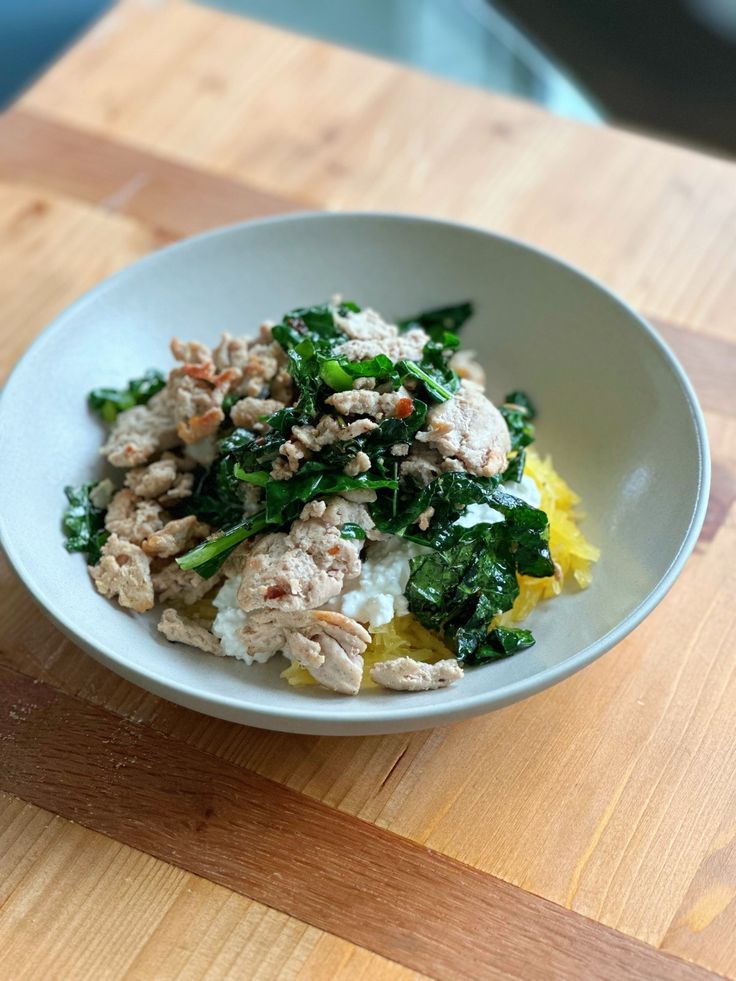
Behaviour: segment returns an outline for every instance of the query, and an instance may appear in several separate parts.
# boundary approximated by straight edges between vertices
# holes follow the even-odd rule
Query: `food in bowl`
[[[91,578],[100,593],[139,614],[163,605],[158,628],[167,639],[252,665],[282,654],[290,663],[281,675],[292,685],[317,684],[351,696],[372,685],[403,692],[443,688],[461,679],[466,666],[486,665],[532,646],[535,637],[520,624],[540,600],[558,596],[568,583],[585,588],[598,553],[577,526],[577,497],[547,461],[532,452],[534,407],[528,395],[512,391],[497,408],[485,394],[483,368],[460,345],[459,332],[473,312],[470,302],[432,310],[393,324],[374,311],[336,297],[328,304],[290,311],[278,324],[264,323],[257,338],[224,336],[217,347],[174,339],[170,347],[178,365],[166,376],[152,369],[122,390],[101,387],[89,393],[89,404],[110,428],[101,452],[122,477],[66,488],[66,549],[87,553]]]

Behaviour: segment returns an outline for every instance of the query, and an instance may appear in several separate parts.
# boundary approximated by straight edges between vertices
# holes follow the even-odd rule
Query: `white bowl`
[[[562,262],[522,244],[472,228],[418,218],[370,214],[314,214],[249,223],[207,233],[151,255],[93,289],[55,321],[28,350],[9,379],[0,406],[0,539],[18,574],[55,623],[95,658],[142,687],[201,712],[256,726],[316,734],[364,734],[419,729],[478,714],[519,700],[567,677],[616,644],[652,610],[675,580],[700,531],[708,496],[709,458],[703,418],[691,387],[677,361],[653,329],[601,285]],[[538,446],[584,498],[586,536],[603,550],[591,588],[541,605],[529,620],[538,644],[508,659],[467,671],[463,681],[447,690],[414,694],[369,691],[351,699],[316,688],[293,689],[278,678],[284,659],[250,667],[233,659],[216,659],[168,642],[155,630],[156,614],[135,617],[96,594],[82,556],[65,553],[60,523],[65,483],[78,484],[103,472],[98,450],[104,434],[86,407],[85,394],[96,385],[120,385],[150,366],[169,367],[168,341],[173,334],[213,342],[222,330],[250,334],[264,318],[276,318],[292,307],[321,302],[337,291],[393,318],[470,297],[477,311],[463,338],[487,367],[491,398],[516,388],[529,392],[539,407]]]

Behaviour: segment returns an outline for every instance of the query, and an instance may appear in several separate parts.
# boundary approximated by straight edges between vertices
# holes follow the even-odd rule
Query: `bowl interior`
[[[611,294],[567,266],[522,245],[473,229],[416,219],[365,215],[314,215],[239,226],[196,238],[150,257],[100,286],[67,312],[31,348],[10,379],[0,405],[3,476],[0,486],[0,532],[9,557],[38,599],[66,630],[110,666],[146,687],[201,710],[255,724],[309,732],[367,732],[427,726],[512,701],[563,677],[607,648],[635,624],[660,597],[692,543],[707,494],[707,459],[699,411],[687,383],[657,338]],[[98,453],[103,429],[86,409],[85,395],[93,385],[120,385],[150,366],[170,366],[168,343],[172,335],[214,342],[220,332],[253,333],[262,319],[275,318],[290,308],[324,300],[336,291],[397,318],[430,306],[471,298],[478,310],[463,339],[485,363],[494,400],[516,387],[528,391],[539,405],[538,446],[583,497],[585,534],[603,550],[591,588],[539,607],[531,621],[538,645],[512,658],[468,673],[463,682],[446,691],[406,696],[369,691],[352,700],[315,689],[291,689],[278,679],[282,659],[251,668],[229,659],[215,659],[167,643],[155,630],[155,616],[128,616],[93,591],[82,558],[63,551],[60,524],[64,484],[81,482],[104,471]]]

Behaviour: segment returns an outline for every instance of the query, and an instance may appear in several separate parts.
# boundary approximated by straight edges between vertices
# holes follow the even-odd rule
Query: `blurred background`
[[[736,155],[736,0],[414,0],[217,0],[213,6],[380,55],[453,79],[530,99],[559,114],[594,123],[605,120],[725,155]],[[7,105],[110,4],[109,0],[0,0],[0,104]]]

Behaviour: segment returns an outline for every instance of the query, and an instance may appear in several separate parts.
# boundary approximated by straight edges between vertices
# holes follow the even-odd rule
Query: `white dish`
[[[709,458],[702,413],[682,369],[653,329],[604,287],[551,256],[477,229],[419,218],[369,214],[313,214],[256,222],[214,231],[155,253],[98,286],[59,317],[28,350],[9,379],[0,406],[0,539],[16,571],[53,620],[91,655],[140,686],[198,711],[252,725],[296,732],[351,735],[419,729],[460,719],[517,701],[572,674],[620,641],[664,597],[697,539],[708,498]],[[538,644],[511,658],[467,671],[462,683],[441,691],[411,694],[367,691],[354,698],[340,697],[316,687],[293,689],[278,678],[282,659],[251,667],[170,644],[156,631],[156,615],[128,615],[93,591],[82,556],[65,553],[60,522],[64,487],[104,474],[100,425],[86,409],[85,395],[95,385],[120,385],[149,367],[169,367],[171,334],[213,342],[220,332],[251,333],[262,319],[279,317],[288,308],[323,301],[336,291],[399,318],[424,308],[472,298],[477,311],[462,338],[486,366],[492,399],[518,387],[530,393],[540,409],[537,447],[584,498],[586,536],[603,551],[590,589],[539,606],[530,619]]]

